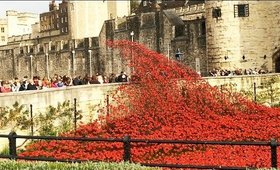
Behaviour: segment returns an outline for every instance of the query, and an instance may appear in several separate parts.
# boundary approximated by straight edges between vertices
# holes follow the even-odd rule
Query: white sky
[[[8,10],[14,10],[22,12],[29,12],[38,13],[38,14],[43,12],[47,12],[49,7],[49,0],[33,1],[14,1],[12,0],[8,1],[4,1],[0,0],[0,18],[5,18],[7,9]],[[59,3],[59,1],[58,1],[55,3]]]

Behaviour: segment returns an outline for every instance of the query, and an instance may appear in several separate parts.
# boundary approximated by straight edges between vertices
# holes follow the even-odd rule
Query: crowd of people
[[[57,74],[50,78],[45,77],[41,79],[39,76],[35,76],[30,80],[27,75],[22,79],[14,78],[16,79],[10,81],[0,80],[0,93],[16,92],[30,90],[41,90],[51,88],[59,88],[68,86],[72,86],[92,84],[116,83],[122,82],[135,81],[140,80],[136,78],[138,77],[133,76],[129,79],[128,75],[123,71],[118,75],[113,73],[109,76],[106,76],[99,74],[92,76],[85,75],[84,77],[80,76],[72,77],[64,75],[65,76],[61,76]],[[267,70],[261,69],[237,69],[233,71],[225,69],[214,68],[213,70],[209,71],[209,76],[225,76],[244,75],[248,75],[265,74],[269,73]]]
[[[99,74],[92,76],[85,75],[84,77],[80,76],[77,76],[73,78],[65,75],[63,76],[56,74],[51,78],[49,78],[45,77],[41,79],[39,76],[35,76],[31,79],[29,79],[27,75],[22,79],[14,78],[16,79],[8,81],[2,80],[0,80],[0,93],[4,93],[15,92],[30,90],[40,90],[52,88],[59,88],[69,86],[85,85],[90,84],[96,84],[113,83],[126,82],[130,81],[128,75],[124,72],[122,72],[118,75],[112,73],[109,77]]]
[[[224,69],[214,68],[213,70],[209,71],[209,76],[215,76],[213,77],[220,76],[226,76],[243,75],[252,75],[261,74],[265,74],[270,73],[267,70],[263,69],[256,69],[258,68],[252,69],[243,69],[245,70],[240,69],[236,69],[232,71],[233,70]]]

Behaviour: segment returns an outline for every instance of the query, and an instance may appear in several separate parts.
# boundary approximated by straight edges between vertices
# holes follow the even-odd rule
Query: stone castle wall
[[[93,37],[80,40],[72,40],[67,38],[70,38],[66,35],[64,36],[52,36],[39,39],[26,39],[25,40],[23,36],[21,41],[16,41],[20,37],[13,37],[15,38],[8,46],[4,46],[0,47],[1,70],[0,79],[3,80],[10,80],[16,77],[21,78],[25,76],[31,77],[36,76],[44,77],[51,76],[51,77],[55,74],[72,76],[90,74],[90,67],[93,74],[100,72],[100,68],[98,66],[100,65],[99,46],[98,38]]]
[[[280,30],[279,26],[280,17],[279,11],[280,3],[277,1],[206,1],[205,5],[206,9],[207,40],[207,52],[210,68],[216,67],[220,67],[224,69],[230,69],[232,70],[240,68],[255,68],[259,69],[262,68],[266,70],[274,72],[275,68],[275,65],[273,57],[275,53],[278,50],[280,41]],[[248,16],[244,17],[238,17],[238,5],[243,5],[241,4],[248,5]],[[221,17],[213,17],[213,9],[221,9]]]
[[[121,58],[118,51],[110,49],[106,44],[108,40],[131,40],[146,45],[147,48],[154,50],[167,56],[171,59],[174,59],[178,48],[183,55],[181,61],[195,69],[196,67],[196,58],[200,58],[201,72],[206,72],[206,67],[204,63],[205,53],[205,46],[200,44],[205,44],[205,39],[201,36],[199,28],[204,19],[201,17],[203,8],[195,5],[184,8],[173,10],[175,14],[171,19],[167,17],[164,10],[151,11],[130,16],[105,21],[98,37],[94,38],[96,42],[93,46],[92,38],[78,39],[71,39],[71,34],[67,35],[60,35],[58,31],[51,31],[40,34],[18,36],[10,37],[8,46],[0,46],[0,55],[2,67],[0,69],[3,74],[0,75],[0,79],[8,80],[17,77],[21,78],[25,76],[31,77],[36,75],[41,77],[50,76],[56,74],[76,76],[77,75],[93,74],[100,73],[108,76],[112,73],[118,74],[122,71],[126,71],[129,75],[131,71],[126,65],[126,61]],[[174,18],[178,20],[186,19],[183,27],[187,27],[183,31],[183,35],[175,36],[178,34],[176,30],[177,25],[172,21]],[[131,34],[133,31],[133,37]]]
[[[205,35],[201,34],[202,23],[206,20],[202,16],[201,12],[203,8],[201,7],[194,6],[188,9],[189,13],[183,16],[181,11],[185,9],[178,10],[172,9],[176,15],[173,15],[171,19],[165,14],[165,11],[152,11],[141,13],[138,15],[106,21],[100,33],[100,41],[102,45],[107,40],[118,40],[125,39],[134,41],[145,45],[149,49],[156,51],[171,59],[175,59],[175,55],[178,48],[183,55],[181,62],[192,67],[194,70],[197,67],[196,62],[198,57],[200,63],[198,63],[200,70],[198,70],[206,75],[207,71],[206,60],[206,53],[205,46],[206,42]],[[122,60],[118,53],[118,51],[108,48],[104,45],[100,50],[105,59],[104,61],[106,74],[114,73],[118,73],[121,71],[132,72],[129,68],[124,65],[126,61]],[[184,21],[183,30],[182,35],[177,35],[176,28],[178,25],[171,20],[175,18],[181,20],[185,17],[189,19]],[[198,7],[199,11],[195,11]],[[188,17],[188,15],[192,15],[192,17]],[[193,37],[190,40],[189,36]],[[131,34],[133,31],[133,38]]]
[[[95,45],[93,45],[92,38],[76,40],[71,39],[69,35],[58,35],[54,32],[44,33],[44,37],[38,38],[35,36],[26,35],[18,37],[11,37],[9,40],[9,46],[0,46],[0,56],[1,60],[0,65],[5,66],[0,68],[2,73],[0,79],[11,79],[15,77],[22,77],[26,75],[30,76],[35,74],[41,77],[47,76],[47,65],[49,64],[49,75],[57,74],[78,75],[93,74],[100,73],[106,75],[113,73],[117,74],[122,71],[129,73],[131,71],[126,65],[126,61],[121,58],[117,50],[113,50],[106,45],[107,40],[131,40],[143,44],[148,48],[163,54],[171,59],[175,60],[176,53],[181,53],[180,61],[199,72],[204,76],[208,75],[208,71],[214,68],[219,68],[233,70],[241,68],[264,69],[273,72],[277,69],[275,61],[278,61],[280,38],[277,33],[280,32],[279,23],[279,12],[277,13],[280,3],[275,1],[264,2],[258,1],[250,1],[246,2],[242,1],[206,1],[206,4],[197,4],[176,8],[166,10],[158,9],[147,11],[131,16],[113,19],[105,21],[98,37],[95,37]],[[236,9],[234,5],[249,4],[249,17],[234,17]],[[221,9],[221,16],[217,18],[213,17],[213,9]],[[42,54],[34,49],[44,48]],[[28,52],[28,48],[33,48],[35,53]],[[47,50],[51,46],[56,46],[54,50]],[[69,44],[67,49],[62,48],[63,46]],[[48,64],[46,54],[48,53],[49,58]],[[30,55],[34,56],[31,62]],[[23,49],[25,53],[19,53]],[[133,31],[133,38],[131,34]]]

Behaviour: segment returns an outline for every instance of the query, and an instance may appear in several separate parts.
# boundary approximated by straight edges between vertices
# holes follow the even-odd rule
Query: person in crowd
[[[36,85],[35,85],[33,80],[31,78],[28,83],[26,91],[27,90],[37,90],[37,89]]]
[[[63,83],[61,75],[60,77],[59,75],[57,81],[56,86],[59,87],[64,87],[64,83]]]
[[[114,73],[110,73],[112,74],[109,76],[109,83],[115,83],[117,79],[116,75]]]
[[[253,74],[258,74],[258,71],[256,67],[253,71]]]
[[[67,76],[65,84],[67,86],[72,86],[73,84],[72,78]]]
[[[21,86],[19,81],[17,77],[16,77],[14,81],[11,85],[11,88],[12,92],[19,92],[20,86]]]
[[[214,77],[218,76],[218,71],[219,73],[218,69],[214,68],[209,72],[210,76],[214,76]]]
[[[105,74],[103,77],[104,83],[109,83],[109,79]]]
[[[28,84],[26,79],[24,78],[22,81],[21,85],[20,86],[19,91],[23,91],[27,90],[27,86]]]
[[[261,74],[266,74],[268,72],[266,70],[262,69],[260,69],[258,73]]]
[[[89,84],[90,78],[88,75],[89,74],[86,74],[83,79],[82,82],[83,80],[83,84]]]
[[[41,83],[42,85],[40,77],[36,76],[34,76],[33,79],[34,84],[38,90],[41,90],[42,88]]]
[[[117,81],[118,82],[128,82],[128,77],[125,72],[122,71],[120,75],[118,76]]]
[[[83,85],[81,78],[81,76],[76,76],[73,80],[73,85],[75,86],[79,85]]]
[[[98,73],[95,75],[98,77],[96,77],[99,83],[102,84],[104,83],[104,80],[102,75]]]
[[[48,78],[46,77],[45,76],[41,82],[43,83],[41,83],[42,87],[42,89],[45,89],[50,88],[50,82]]]
[[[97,77],[93,75],[91,79],[90,80],[90,84],[100,84],[100,83],[97,79]]]
[[[53,78],[57,80],[58,78],[58,74],[54,74]]]
[[[2,81],[1,83],[0,92],[3,93],[8,93],[12,91],[10,86],[8,82],[9,81]]]
[[[51,77],[50,86],[52,88],[57,88],[57,80],[54,76],[52,79]]]
[[[73,85],[72,82],[73,82],[71,78],[71,77],[64,75],[63,78],[63,82],[65,85],[66,86],[72,86]]]

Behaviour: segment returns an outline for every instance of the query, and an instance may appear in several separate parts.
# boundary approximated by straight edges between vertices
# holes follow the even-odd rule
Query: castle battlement
[[[188,5],[183,7],[175,8],[176,13],[180,15],[185,15],[197,13],[204,13],[205,11],[205,4],[203,3],[201,4]]]
[[[18,14],[18,12],[14,10],[9,10],[7,11],[6,12],[6,16],[17,16]]]
[[[7,24],[7,20],[5,19],[0,19],[0,24]]]
[[[28,40],[32,39],[31,38],[31,34],[26,34],[17,36],[8,37],[8,43],[19,41]]]
[[[19,13],[18,14],[18,18],[31,17],[36,17],[34,18],[39,17],[39,15],[34,13],[28,12],[21,12]]]
[[[125,16],[123,17],[117,17],[115,20],[115,30],[122,30],[127,29],[127,17]]]

